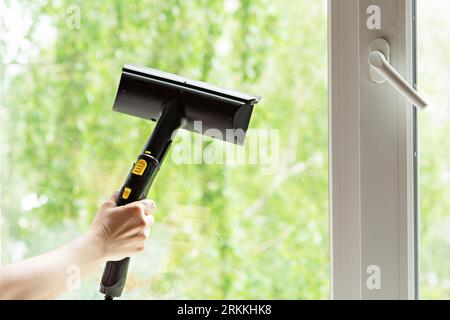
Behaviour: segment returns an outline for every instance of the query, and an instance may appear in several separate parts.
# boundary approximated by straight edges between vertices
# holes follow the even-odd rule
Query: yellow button
[[[137,161],[132,171],[132,173],[138,175],[142,176],[147,166],[147,162],[143,159],[141,159]]]
[[[130,195],[132,190],[129,188],[125,188],[123,193],[122,196],[123,199],[128,199],[129,195]]]

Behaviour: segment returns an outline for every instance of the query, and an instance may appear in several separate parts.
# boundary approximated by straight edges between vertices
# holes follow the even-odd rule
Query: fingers
[[[123,206],[123,209],[128,211],[129,210],[136,213],[141,213],[147,216],[152,215],[156,208],[154,201],[146,199],[138,201]]]
[[[112,193],[110,197],[102,204],[101,209],[104,209],[113,208],[117,206],[117,202],[119,191],[114,191],[116,192]]]
[[[154,201],[153,200],[145,199],[143,200],[141,200],[141,201],[144,206],[144,214],[146,215],[150,215],[155,211],[156,207],[156,205]]]
[[[117,206],[119,192],[114,192],[102,205],[101,209],[94,222],[100,232],[106,234],[106,244],[105,255],[121,258],[144,250],[145,243],[149,236],[149,229],[154,223],[154,218],[153,214],[156,208],[154,201],[145,199],[146,200],[136,201],[123,206]]]
[[[118,196],[118,195],[120,191],[121,190],[117,190],[113,192],[108,200],[110,200],[117,204]]]
[[[126,205],[114,208],[114,213],[120,216],[123,222],[122,224],[124,228],[128,228],[130,232],[135,232],[138,230],[142,230],[151,226],[154,222],[153,213],[155,209],[155,203],[151,200],[143,200],[130,203]]]
[[[145,218],[145,226],[144,226],[139,230],[138,235],[144,240],[148,239],[150,234],[150,228],[154,223],[154,217],[151,215],[143,217]]]
[[[145,217],[146,219],[146,227],[149,227],[153,225],[154,223],[154,217],[153,215],[150,215]]]

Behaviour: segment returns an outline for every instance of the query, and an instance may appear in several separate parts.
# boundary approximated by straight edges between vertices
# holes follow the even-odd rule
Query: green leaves
[[[77,230],[85,230],[97,210],[99,202],[120,186],[132,163],[151,132],[152,123],[112,112],[111,108],[123,63],[136,63],[264,96],[262,102],[256,106],[250,128],[280,130],[280,167],[271,175],[261,174],[262,164],[233,166],[200,164],[186,165],[172,163],[169,155],[149,196],[158,203],[157,223],[147,255],[135,259],[131,267],[128,297],[243,298],[327,298],[329,288],[328,276],[327,153],[326,38],[326,18],[320,1],[273,1],[263,0],[219,1],[194,0],[77,2],[67,0],[38,5],[32,10],[33,24],[49,18],[57,36],[54,42],[44,44],[38,55],[26,62],[26,72],[14,77],[8,90],[9,115],[16,119],[11,128],[11,145],[9,185],[14,189],[5,208],[11,243],[19,238],[27,244],[28,256],[51,248],[46,240],[51,232],[54,242],[63,242]],[[20,226],[20,199],[32,192],[49,197],[46,204],[29,212],[26,217],[31,221],[29,229]],[[81,15],[79,29],[68,29],[66,8],[70,5],[79,5]],[[97,286],[98,278],[83,287],[83,297],[91,297]],[[29,39],[34,43],[39,35],[33,33]]]

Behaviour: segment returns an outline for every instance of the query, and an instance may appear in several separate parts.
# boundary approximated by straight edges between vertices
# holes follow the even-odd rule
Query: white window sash
[[[371,40],[384,37],[389,43],[391,52],[391,64],[409,83],[414,82],[414,65],[413,17],[415,3],[411,0],[329,0],[329,73],[330,169],[330,213],[331,295],[333,299],[413,299],[417,297],[416,236],[417,213],[416,196],[415,108],[387,83],[377,84],[371,81],[367,59]],[[381,30],[368,30],[366,23],[368,16],[366,9],[371,5],[378,5],[381,9]],[[375,285],[379,279],[380,289]],[[377,278],[377,266],[380,272]]]

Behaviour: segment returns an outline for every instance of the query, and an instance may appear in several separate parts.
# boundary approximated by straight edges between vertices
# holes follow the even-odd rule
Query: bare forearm
[[[69,289],[73,283],[70,278],[71,276],[76,278],[78,274],[82,277],[88,273],[94,267],[103,262],[104,258],[103,249],[101,243],[94,234],[89,233],[65,246],[45,254],[22,261],[5,267],[0,270],[0,299],[50,299],[55,298]]]
[[[1,268],[0,273],[0,299],[50,299],[55,298],[69,289],[80,279],[96,266],[108,260],[119,260],[135,254],[144,250],[144,243],[148,236],[147,230],[153,223],[152,212],[155,208],[155,204],[149,200],[143,200],[117,207],[117,193],[113,193],[109,200],[103,203],[88,233],[82,237],[61,248],[39,256]]]

